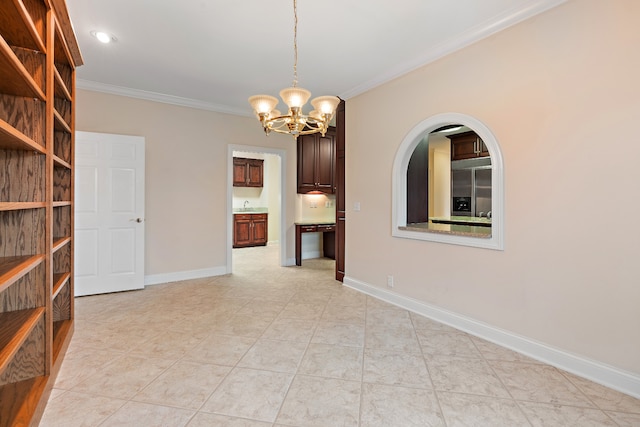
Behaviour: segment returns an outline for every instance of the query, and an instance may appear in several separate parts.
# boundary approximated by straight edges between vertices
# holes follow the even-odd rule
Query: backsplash
[[[298,205],[296,211],[296,221],[307,221],[330,222],[335,221],[336,211],[336,201],[334,195],[316,194],[300,194],[298,197]]]

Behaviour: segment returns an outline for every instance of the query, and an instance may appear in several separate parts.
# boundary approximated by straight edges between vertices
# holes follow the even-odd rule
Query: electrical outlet
[[[359,211],[361,210],[361,206],[360,202],[355,202],[354,205],[354,211],[358,212]]]
[[[387,278],[387,284],[388,288],[393,288],[394,286],[394,277],[392,275],[388,275]]]

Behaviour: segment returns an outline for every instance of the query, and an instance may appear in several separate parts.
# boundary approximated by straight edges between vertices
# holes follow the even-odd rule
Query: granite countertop
[[[468,225],[477,225],[490,226],[492,221],[490,218],[483,217],[463,216],[451,216],[447,217],[430,217],[429,220],[435,223],[453,224]]]
[[[491,227],[483,226],[476,226],[455,224],[433,223],[413,223],[403,227],[399,227],[399,229],[413,231],[438,233],[471,237],[484,238],[491,238]]]
[[[236,214],[261,214],[268,213],[268,209],[265,207],[249,207],[245,208],[233,208],[233,213]]]

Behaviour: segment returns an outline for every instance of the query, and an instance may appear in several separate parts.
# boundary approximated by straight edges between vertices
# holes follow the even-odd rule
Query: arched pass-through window
[[[458,113],[444,113],[427,118],[410,130],[400,145],[393,164],[392,189],[392,236],[397,237],[500,250],[504,250],[504,168],[502,154],[496,139],[487,126],[473,117]],[[475,170],[482,170],[489,182],[488,188],[489,199],[482,200],[473,193],[469,193],[469,197],[459,197],[455,185],[459,170],[473,170],[474,174],[468,186],[474,191],[477,184],[479,194],[488,189],[480,185],[480,175],[476,183]],[[455,131],[461,139],[472,134],[471,153],[477,151],[482,158],[472,158],[468,155],[457,156],[453,143]],[[424,175],[424,194],[419,191],[420,197],[416,198],[414,168],[427,168],[419,171]],[[416,203],[420,206],[416,215]],[[417,182],[421,182],[423,178],[418,177]]]

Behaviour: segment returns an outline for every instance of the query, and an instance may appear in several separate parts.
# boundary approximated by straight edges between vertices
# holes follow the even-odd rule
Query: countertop
[[[477,226],[453,224],[433,223],[415,223],[413,224],[409,224],[404,227],[398,227],[402,230],[439,233],[446,234],[482,238],[491,238],[491,227],[483,226]]]
[[[327,221],[301,220],[294,222],[295,225],[334,225],[336,221],[330,221],[332,220]]]
[[[430,217],[429,220],[435,223],[455,224],[466,225],[476,225],[491,226],[491,219],[484,217],[462,216],[450,216],[448,217]]]
[[[265,207],[248,207],[246,208],[233,208],[233,214],[261,214],[268,213],[268,209]]]

